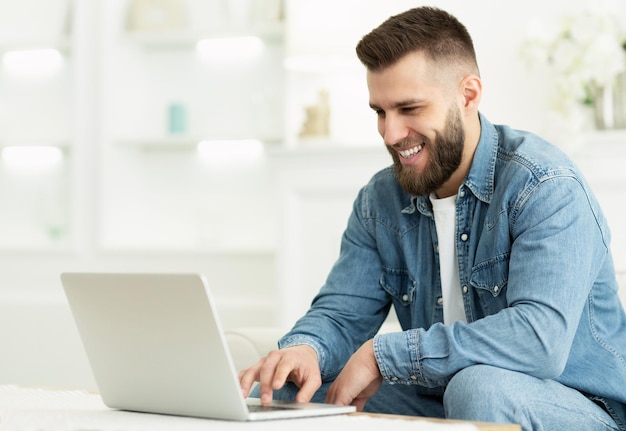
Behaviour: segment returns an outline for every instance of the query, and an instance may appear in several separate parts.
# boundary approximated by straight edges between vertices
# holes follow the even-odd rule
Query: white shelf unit
[[[63,37],[62,42],[56,39],[5,42],[0,44],[0,56],[4,61],[0,65],[0,149],[3,155],[0,165],[0,197],[4,208],[0,216],[0,249],[64,251],[71,248],[74,235],[70,226],[71,203],[69,198],[73,165],[73,146],[72,125],[74,121],[75,93],[75,81],[72,76],[75,65],[69,49],[69,41]],[[49,70],[42,71],[42,66],[29,66],[26,59],[16,65],[5,59],[4,55],[25,56],[34,48],[62,49],[56,52],[58,64]],[[60,153],[45,153],[46,148],[38,149],[34,147],[49,147],[60,149]],[[13,157],[9,157],[8,151],[12,151]]]
[[[155,48],[155,41],[127,39],[121,30],[126,0],[70,0],[72,25],[66,44],[52,37],[50,45],[62,51],[65,61],[62,71],[44,84],[8,77],[0,64],[0,145],[42,143],[62,146],[64,157],[56,171],[37,177],[11,173],[5,163],[0,161],[0,198],[4,203],[0,223],[0,338],[8,342],[0,373],[0,383],[11,384],[84,387],[91,377],[60,285],[59,274],[64,271],[144,272],[201,272],[208,276],[225,328],[272,324],[275,300],[275,217],[267,161],[263,159],[253,167],[221,169],[201,164],[194,151],[196,137],[221,136],[223,131],[211,133],[203,128],[205,114],[215,114],[213,123],[236,137],[255,134],[264,139],[278,139],[282,132],[282,111],[257,108],[273,104],[265,98],[250,99],[254,85],[266,91],[270,82],[279,107],[282,103],[281,62],[274,59],[282,55],[279,36],[267,36],[270,47],[263,59],[278,65],[276,73],[254,74],[254,69],[233,72],[225,68],[213,70],[197,61],[191,39],[173,48]],[[188,136],[168,134],[165,108],[171,98],[188,95]],[[241,105],[259,109],[259,124],[269,130],[243,130]],[[49,213],[54,220],[61,211],[65,232],[62,239],[49,238],[42,217]],[[40,44],[26,39],[0,47],[6,49],[33,47]],[[228,92],[227,106],[213,106]],[[33,0],[47,6],[52,0]],[[241,78],[245,85],[232,84]],[[41,207],[51,204],[53,212]]]
[[[162,32],[127,30],[123,24],[121,2],[106,4],[104,16],[119,18],[104,23],[102,58],[101,109],[103,125],[99,169],[103,178],[98,192],[100,212],[97,242],[103,251],[146,250],[185,250],[200,253],[239,250],[243,253],[274,250],[276,245],[273,213],[266,203],[272,200],[268,169],[264,157],[242,163],[236,160],[217,166],[203,161],[196,150],[198,143],[207,140],[223,140],[223,146],[236,145],[239,139],[259,139],[265,148],[274,148],[282,142],[284,89],[282,63],[284,35],[282,23],[266,23],[235,29],[224,24],[200,28],[196,25]],[[257,50],[245,58],[244,54],[223,58],[220,54],[204,56],[196,50],[197,41],[205,40],[222,42],[256,36]],[[168,108],[177,104],[183,116],[181,130],[169,130]],[[246,201],[255,208],[253,218],[240,209],[240,201]]]

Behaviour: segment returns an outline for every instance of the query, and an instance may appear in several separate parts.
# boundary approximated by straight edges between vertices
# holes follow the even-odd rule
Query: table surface
[[[219,429],[225,431],[276,431],[297,429],[303,431],[343,428],[370,431],[390,428],[399,431],[520,431],[519,425],[512,425],[459,421],[420,417],[363,413],[355,413],[311,418],[250,422],[222,421],[198,418],[139,413],[110,409],[104,405],[99,395],[93,392],[77,390],[60,390],[0,385],[0,429],[19,429],[23,431],[38,431],[44,429],[48,431],[84,430],[99,431],[204,431],[215,428],[219,421]]]
[[[385,418],[394,419],[392,418],[410,420],[425,420],[429,422],[440,424],[473,424],[480,431],[521,431],[520,425],[514,424],[500,424],[480,422],[475,422],[459,421],[444,419],[406,416],[364,413],[354,413],[351,415],[365,415],[375,417]]]

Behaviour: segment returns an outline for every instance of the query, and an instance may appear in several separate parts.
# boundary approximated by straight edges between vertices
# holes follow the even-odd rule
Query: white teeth
[[[404,158],[408,158],[415,154],[419,153],[422,149],[422,145],[418,145],[418,146],[407,149],[408,150],[399,151],[399,154]]]

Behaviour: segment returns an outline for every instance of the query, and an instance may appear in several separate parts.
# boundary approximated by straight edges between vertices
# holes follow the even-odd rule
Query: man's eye
[[[381,110],[376,110],[374,111],[378,117],[384,117],[385,115],[385,111]]]
[[[418,108],[414,106],[410,106],[408,107],[404,107],[402,108],[402,112],[407,113],[411,113],[417,110]]]

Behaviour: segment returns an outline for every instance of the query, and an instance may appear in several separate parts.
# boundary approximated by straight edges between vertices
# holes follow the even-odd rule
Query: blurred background
[[[375,172],[390,163],[369,108],[364,73],[353,52],[358,39],[389,16],[427,2],[402,0],[22,0],[0,0],[0,343],[0,384],[92,387],[91,376],[61,288],[59,273],[66,271],[167,271],[204,273],[211,284],[225,328],[273,326],[287,328],[304,312],[338,254],[339,241],[356,192]],[[508,2],[444,0],[435,3],[458,17],[473,35],[484,85],[482,112],[492,121],[539,133],[569,152],[583,168],[603,204],[613,229],[615,261],[621,277],[626,270],[626,230],[623,226],[626,148],[626,2],[569,0]]]

